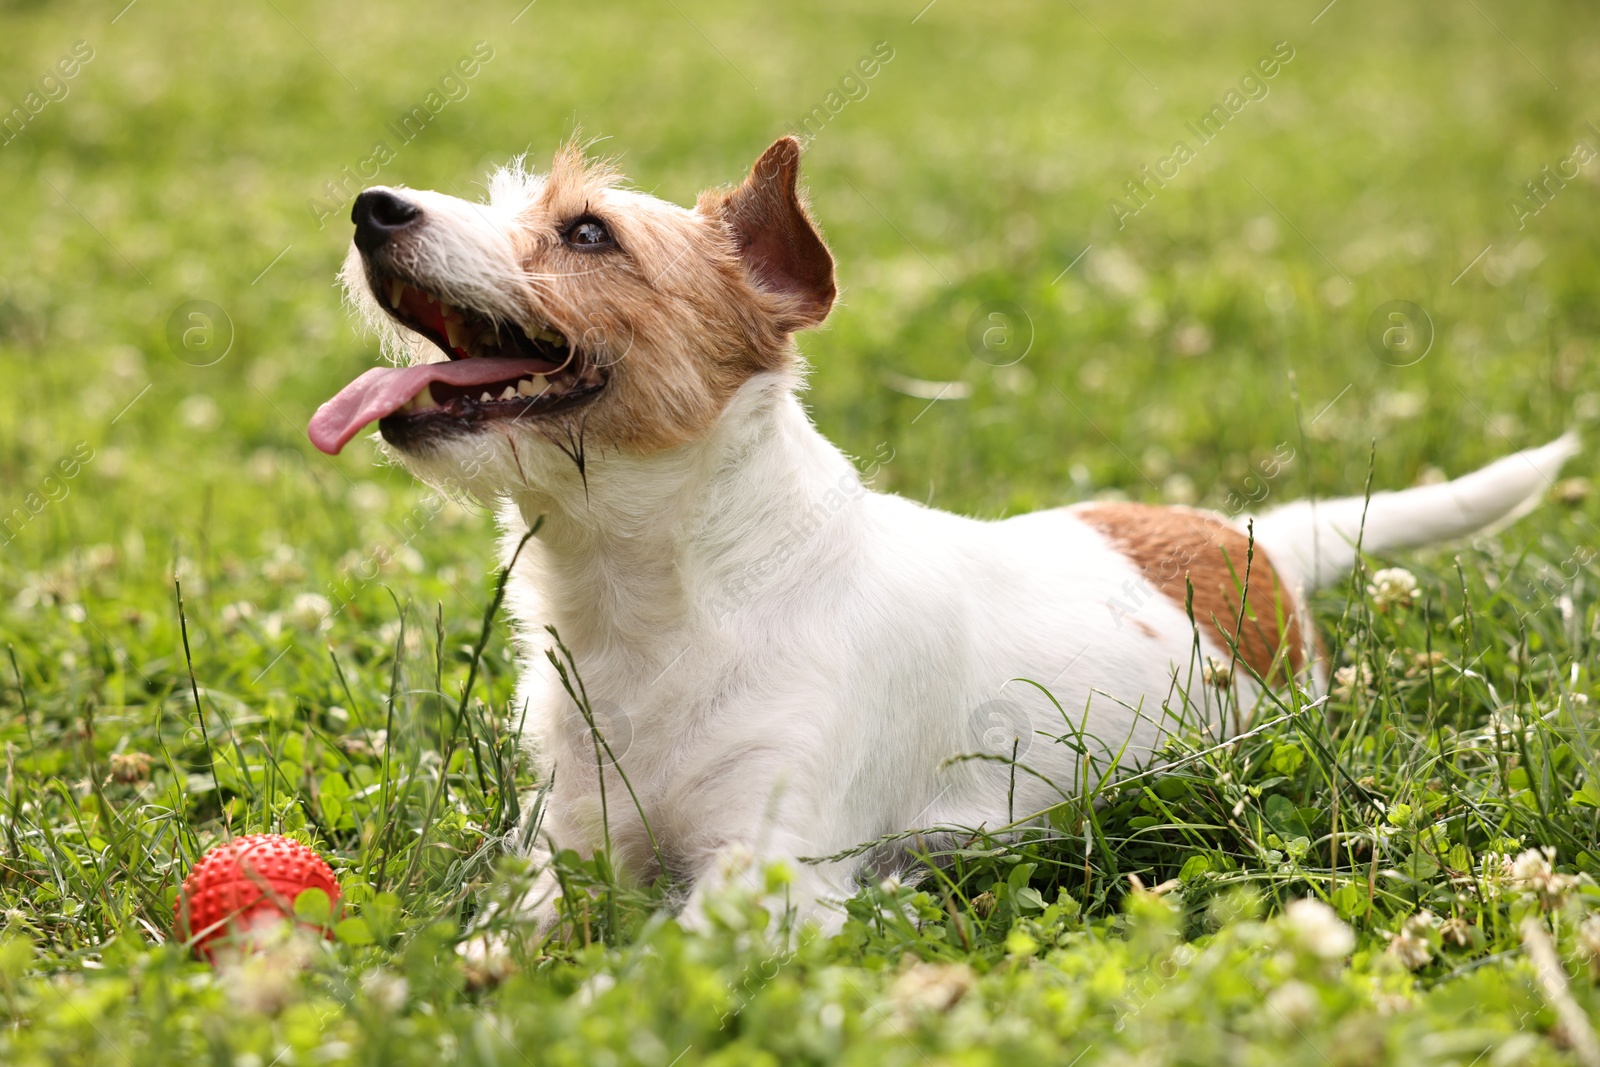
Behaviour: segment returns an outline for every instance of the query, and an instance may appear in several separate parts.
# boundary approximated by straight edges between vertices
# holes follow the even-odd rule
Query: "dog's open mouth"
[[[370,279],[378,298],[401,325],[430,341],[450,358],[440,362],[370,369],[318,409],[311,421],[308,433],[316,447],[329,454],[337,454],[361,429],[375,420],[387,439],[401,445],[435,428],[455,431],[494,420],[534,419],[577,406],[594,398],[605,387],[606,375],[560,332],[547,325],[523,326],[502,321],[473,309],[455,306],[393,275]]]

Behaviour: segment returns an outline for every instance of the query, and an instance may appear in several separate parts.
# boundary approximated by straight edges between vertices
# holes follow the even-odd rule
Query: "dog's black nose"
[[[386,243],[393,235],[414,223],[421,215],[420,209],[397,194],[385,188],[374,188],[363,191],[354,202],[351,218],[356,227],[354,241],[361,253],[370,254]]]

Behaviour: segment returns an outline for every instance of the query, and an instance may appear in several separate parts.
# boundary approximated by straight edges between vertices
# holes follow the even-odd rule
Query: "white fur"
[[[407,241],[394,243],[388,252],[395,270],[409,276],[429,278],[433,295],[457,305],[471,307],[501,320],[516,321],[523,310],[514,297],[525,277],[510,237],[519,212],[537,195],[540,180],[515,166],[497,172],[491,183],[491,201],[476,204],[441,192],[398,187],[394,190],[425,213],[430,224],[415,231]],[[367,284],[365,265],[358,249],[351,246],[340,274],[347,301],[368,327],[383,337],[386,354],[397,363],[430,362],[447,358],[437,348],[414,333],[396,328]]]
[[[1132,564],[1068,508],[982,523],[865,489],[850,462],[815,430],[785,380],[769,375],[748,383],[709,440],[648,460],[611,456],[590,470],[587,487],[511,493],[504,519],[512,535],[543,515],[546,527],[516,570],[512,606],[529,644],[521,690],[543,775],[554,779],[541,829],[549,844],[589,851],[603,842],[594,741],[544,660],[544,624],[554,624],[573,651],[602,732],[627,747],[619,758],[670,868],[700,888],[726,879],[730,856],[786,859],[796,878],[790,902],[826,921],[813,905],[848,896],[858,875],[889,870],[899,861],[890,847],[854,861],[802,863],[898,832],[927,827],[997,829],[1071,797],[1081,788],[1086,745],[1092,776],[1143,762],[1177,717],[1216,719],[1218,695],[1200,684],[1194,630],[1181,608],[1159,595],[1141,601],[1134,616],[1154,637],[1111,610],[1143,582]],[[624,868],[649,872],[655,861],[640,819],[618,775],[608,769],[607,800],[611,841]],[[1481,522],[1495,519],[1538,491],[1538,478],[1512,473],[1491,487],[1467,479],[1451,484]],[[1369,526],[1401,536],[1393,520],[1418,520],[1434,489],[1375,497]],[[1303,549],[1287,509],[1264,520],[1261,541],[1269,553],[1299,560]],[[1226,660],[1229,652],[1203,627],[1200,653]],[[1343,516],[1350,503],[1329,502],[1323,513]],[[1001,761],[951,760],[983,751]],[[1016,741],[1021,771],[1007,765]],[[1026,678],[1049,688],[1057,707]]]
[[[1179,605],[1149,589],[1134,564],[1068,507],[988,523],[952,515],[865,488],[853,463],[820,435],[799,405],[797,373],[767,373],[749,379],[702,439],[644,457],[611,448],[590,453],[584,477],[556,445],[523,428],[499,425],[402,458],[419,475],[500,502],[507,551],[539,519],[544,524],[514,566],[509,599],[524,648],[518,701],[548,794],[534,836],[539,857],[558,847],[590,853],[610,838],[617,867],[648,877],[660,861],[698,893],[759,870],[757,860],[785,860],[793,875],[788,902],[827,926],[860,877],[891,872],[906,861],[902,846],[888,843],[856,858],[804,863],[912,829],[1004,828],[1081,793],[1090,780],[1144,763],[1180,718],[1222,731],[1225,698],[1246,716],[1261,695],[1247,683],[1226,694],[1200,683],[1204,657],[1231,658],[1208,626],[1197,632]],[[1375,495],[1366,511],[1364,547],[1375,550],[1458,536],[1519,512],[1577,447],[1566,438],[1446,485]],[[516,267],[505,235],[538,183],[517,170],[495,179],[490,206],[428,194],[429,237],[415,269],[449,300],[512,313]],[[1257,541],[1294,587],[1327,582],[1350,567],[1365,505],[1356,498],[1280,508],[1257,519]],[[602,754],[605,813],[593,735],[545,660],[550,624],[570,648],[589,700],[655,838],[653,845],[617,766]],[[538,922],[552,920],[554,881],[547,871],[535,892]],[[372,310],[356,263],[347,275],[355,298]],[[611,193],[646,214],[659,203],[635,193]]]
[[[1358,496],[1334,501],[1299,501],[1268,512],[1256,521],[1256,534],[1263,544],[1275,547],[1274,564],[1312,589],[1347,572],[1353,565],[1358,541],[1365,552],[1376,552],[1448,541],[1516,519],[1534,507],[1566,461],[1579,451],[1578,437],[1571,432],[1543,446],[1506,456],[1483,468],[1456,480],[1399,492],[1377,492],[1367,501]]]

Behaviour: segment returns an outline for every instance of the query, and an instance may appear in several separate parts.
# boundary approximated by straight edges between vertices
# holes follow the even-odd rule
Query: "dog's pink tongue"
[[[536,374],[546,374],[559,369],[559,364],[529,358],[477,357],[403,367],[385,367],[368,370],[320,407],[309,422],[308,435],[315,446],[327,454],[335,455],[366,425],[392,414],[406,404],[426,386],[436,382],[466,387],[509,381]]]

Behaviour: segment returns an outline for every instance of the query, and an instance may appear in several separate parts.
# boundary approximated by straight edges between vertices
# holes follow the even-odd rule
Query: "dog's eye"
[[[601,221],[591,218],[583,218],[570,225],[564,236],[564,240],[571,246],[588,250],[602,249],[612,246],[614,242],[609,230]]]

